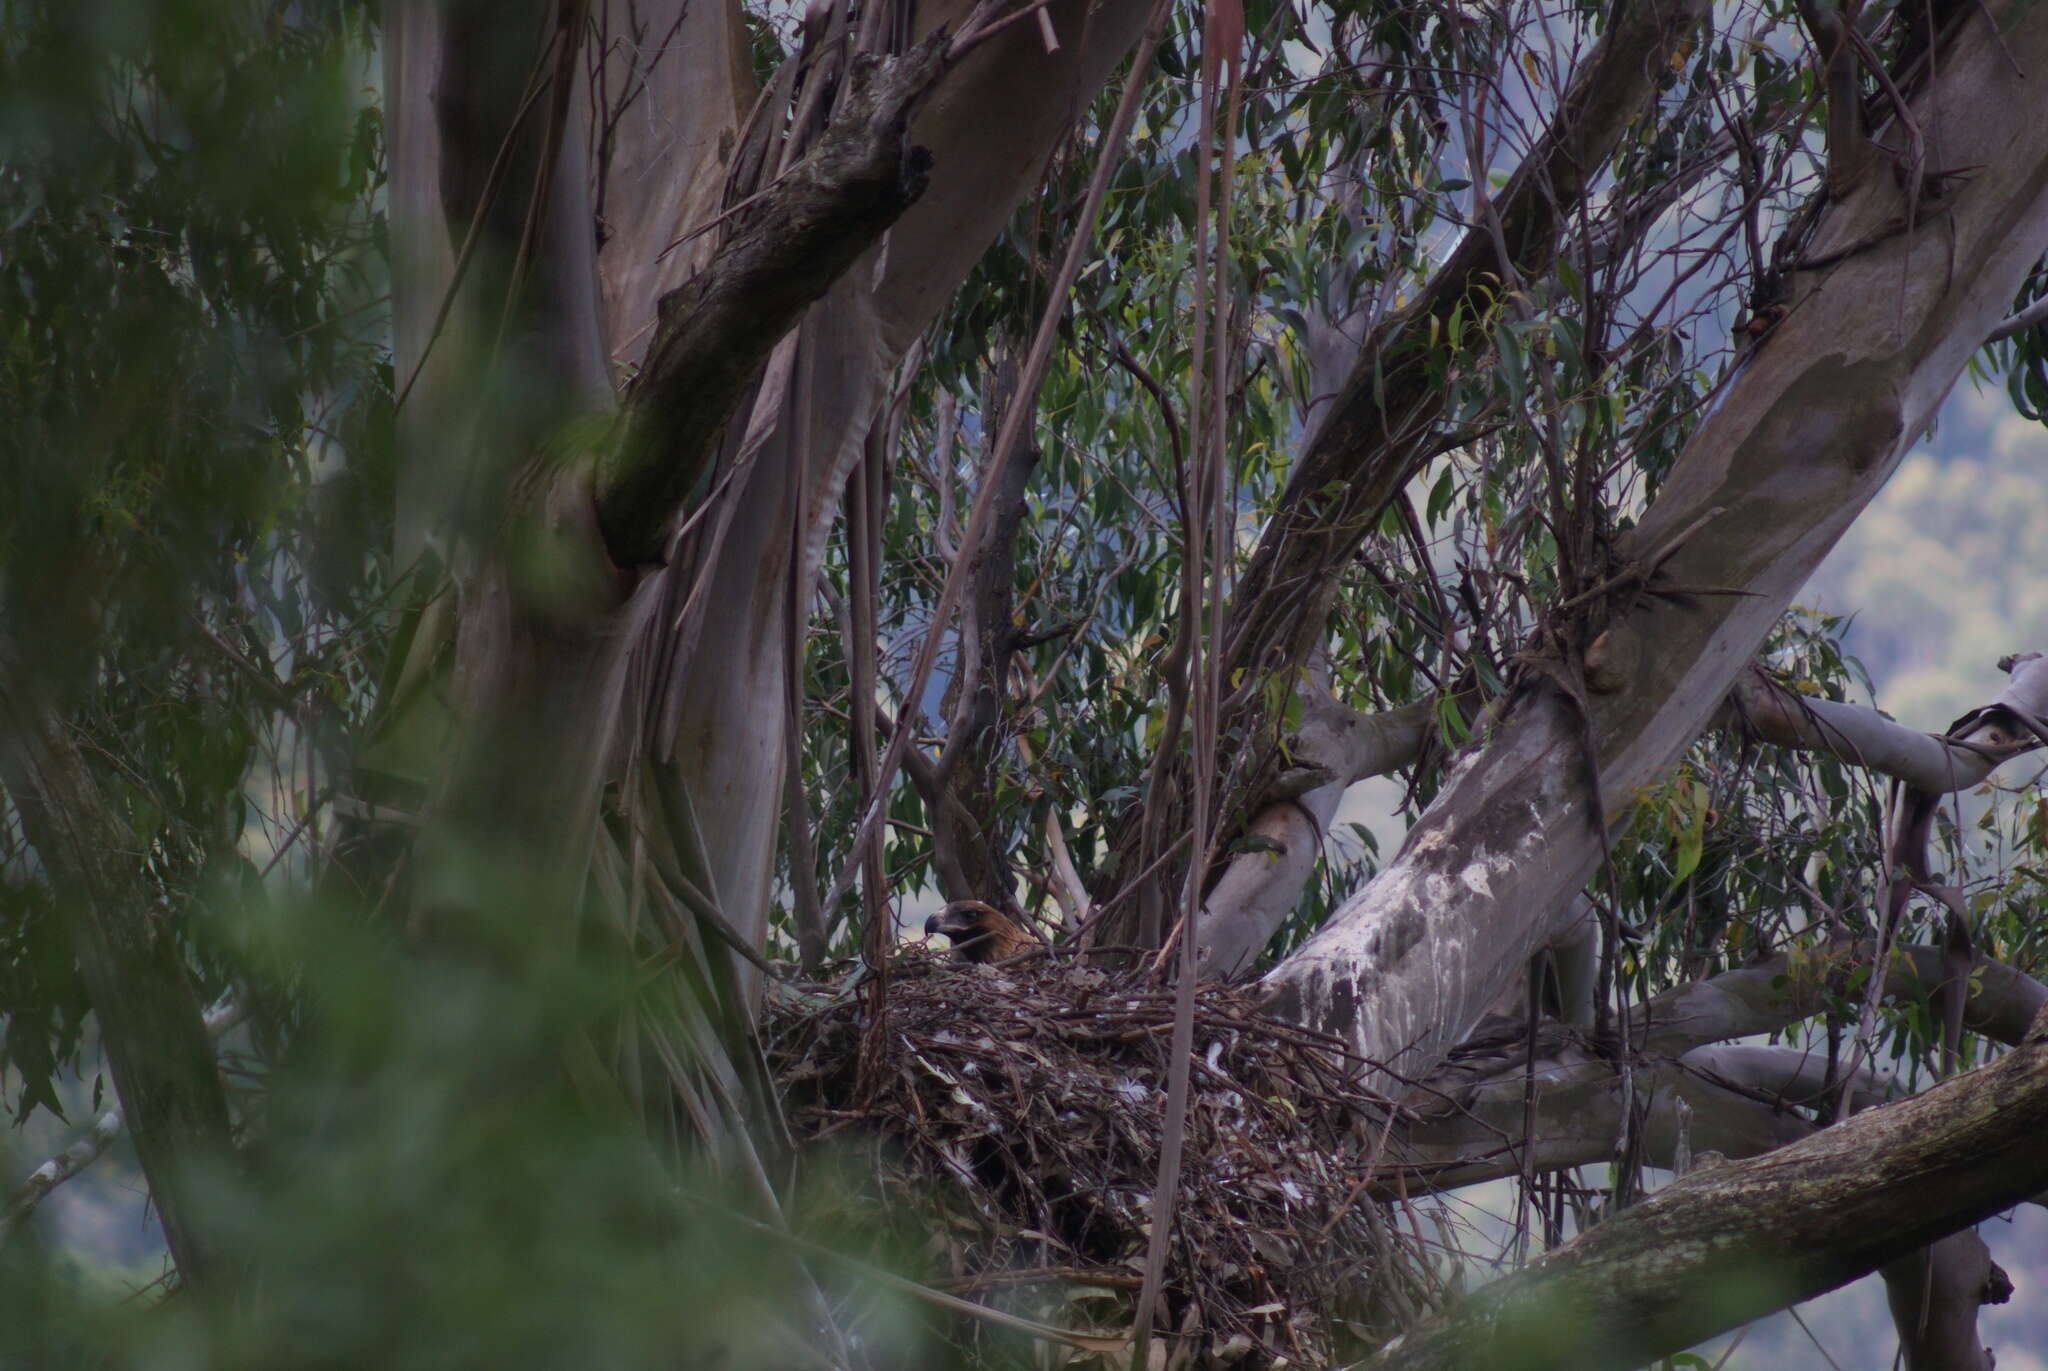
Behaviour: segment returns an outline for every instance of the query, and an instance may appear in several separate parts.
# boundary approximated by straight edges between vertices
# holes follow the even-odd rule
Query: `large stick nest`
[[[1038,960],[978,968],[910,953],[889,977],[881,1024],[868,1023],[864,994],[787,998],[770,1007],[763,1025],[793,1127],[805,1137],[852,1142],[872,1180],[863,1227],[919,1237],[931,1280],[952,1291],[1036,1320],[1117,1337],[1128,1334],[1154,1216],[1175,997],[1143,976]],[[1197,997],[1184,1161],[1157,1328],[1170,1366],[1313,1366],[1379,1341],[1426,1306],[1427,1277],[1363,1185],[1387,1114],[1353,1085],[1354,1065],[1336,1041],[1266,1017],[1246,989],[1204,985]],[[961,1319],[950,1330],[976,1361],[1022,1361],[1020,1337]],[[1038,1364],[1088,1364],[1081,1352],[1037,1347]]]

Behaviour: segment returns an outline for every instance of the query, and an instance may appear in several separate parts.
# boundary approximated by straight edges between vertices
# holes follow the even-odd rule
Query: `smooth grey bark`
[[[1774,1032],[1824,1011],[1830,980],[1872,964],[1874,945],[1865,939],[1840,942],[1811,950],[1782,952],[1761,962],[1677,987],[1632,1008],[1629,1040],[1643,1052],[1677,1057],[1701,1045]],[[1964,1028],[2000,1043],[2013,1045],[2048,1001],[2048,987],[2003,963],[1980,957],[1973,966],[1964,1011]],[[1943,948],[1918,944],[1894,946],[1885,969],[1886,996],[1931,994],[1948,976]]]
[[[1347,788],[1356,781],[1385,774],[1416,759],[1433,724],[1433,708],[1426,702],[1369,716],[1337,702],[1321,681],[1306,677],[1297,688],[1303,720],[1289,747],[1295,767],[1279,781],[1307,788],[1267,803],[1245,828],[1246,850],[1228,859],[1205,897],[1198,928],[1204,975],[1229,979],[1243,974],[1294,910],[1321,854],[1322,846]]]
[[[2048,1153],[2038,1143],[2048,1119],[2048,1015],[2031,1024],[2020,1046],[1988,1066],[1938,1084],[1914,1098],[1864,1112],[1765,1156],[1695,1170],[1637,1206],[1615,1215],[1519,1272],[1476,1292],[1449,1315],[1392,1342],[1361,1366],[1380,1371],[1428,1371],[1487,1366],[1584,1371],[1631,1367],[1690,1346],[1770,1311],[1815,1296],[2012,1206],[2048,1186]]]
[[[423,411],[400,419],[401,469],[427,470],[453,501],[438,508],[439,532],[456,577],[455,684],[461,719],[420,842],[415,908],[424,928],[493,909],[493,919],[571,906],[580,887],[615,704],[628,584],[616,574],[595,527],[587,448],[562,438],[585,416],[607,416],[615,404],[600,324],[589,187],[580,28],[553,28],[570,12],[542,2],[513,7],[464,0],[393,5],[387,73],[395,75],[392,192],[402,264],[394,300],[395,357]]]
[[[599,110],[592,161],[593,201],[598,220],[598,274],[610,361],[618,372],[639,364],[654,336],[658,302],[701,267],[718,240],[708,233],[683,241],[691,228],[717,213],[725,179],[725,153],[757,93],[742,10],[737,5],[681,0],[603,0],[597,15],[595,77]]]
[[[1575,1034],[1539,1038],[1540,1057],[1531,1070],[1518,1042],[1480,1060],[1454,1061],[1443,1072],[1408,1092],[1403,1102],[1408,1114],[1389,1134],[1388,1148],[1375,1167],[1374,1192],[1386,1198],[1453,1189],[1510,1176],[1536,1174],[1613,1160],[1626,1130],[1634,1133],[1645,1163],[1670,1168],[1684,1152],[1740,1157],[1759,1156],[1811,1134],[1815,1125],[1787,1109],[1776,1108],[1680,1061],[1665,1059],[1636,1063],[1630,1082]],[[1534,1086],[1534,1145],[1530,1145],[1528,1091]],[[1633,1097],[1638,1112],[1631,1127],[1626,1103]]]
[[[1504,719],[1456,769],[1393,863],[1269,977],[1277,1009],[1344,1038],[1386,1076],[1416,1076],[1465,1035],[1516,969],[1550,936],[1602,856],[1595,801],[1611,823],[1699,732],[1814,566],[1888,477],[2048,242],[2048,128],[1996,117],[2031,94],[2019,72],[2048,62],[2048,13],[2015,4],[1995,10],[2002,33],[1983,15],[1968,16],[1913,115],[1948,160],[1979,169],[1944,209],[1905,229],[1896,182],[1876,176],[1821,214],[1811,254],[1834,264],[1801,275],[1798,304],[1736,371],[1718,407],[1692,436],[1656,502],[1618,548],[1640,579],[1619,586],[1605,616],[1609,692],[1575,702],[1541,679],[1523,690]],[[1679,587],[1740,587],[1743,595],[1686,595]]]
[[[1839,1065],[1831,1066],[1824,1048],[1750,1044],[1719,1044],[1696,1048],[1678,1060],[1684,1069],[1703,1078],[1762,1097],[1784,1107],[1817,1105],[1836,1096],[1846,1082],[1838,1077]],[[1864,1066],[1847,1083],[1853,1107],[1861,1108],[1899,1098],[1904,1092],[1895,1077]]]
[[[463,378],[469,348],[465,312],[443,313],[444,297],[452,288],[457,247],[441,209],[440,178],[442,148],[427,96],[440,63],[440,27],[432,7],[412,0],[395,0],[384,7],[381,51],[387,167],[387,211],[392,289],[392,364],[400,399],[394,418],[394,447],[410,459],[398,464],[393,553],[396,567],[409,570],[446,534],[445,524],[458,499],[460,467],[452,458],[456,432],[463,428]]]
[[[1740,675],[1730,695],[1731,719],[1761,741],[1805,751],[1822,753],[1899,780],[1917,791],[1942,794],[1977,785],[2006,760],[2037,745],[2025,728],[1991,725],[1964,742],[1941,735],[1919,732],[1865,707],[1801,695],[1752,671]],[[2018,665],[2001,698],[2010,697],[2036,715],[2048,714],[2048,657],[2032,657]]]
[[[2004,1303],[2012,1297],[2013,1285],[2006,1273],[1995,1263],[1981,1237],[1974,1230],[1955,1233],[1881,1268],[1895,1325],[1900,1331],[1905,1371],[1993,1371],[1994,1359],[1977,1334],[1977,1310],[1986,1303]]]

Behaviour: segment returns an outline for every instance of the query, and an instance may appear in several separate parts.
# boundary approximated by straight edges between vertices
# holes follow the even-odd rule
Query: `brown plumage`
[[[925,925],[926,936],[943,932],[951,940],[954,953],[963,960],[974,963],[987,963],[1006,960],[1032,948],[1036,941],[1011,919],[993,907],[979,900],[954,901],[938,914],[929,917]]]

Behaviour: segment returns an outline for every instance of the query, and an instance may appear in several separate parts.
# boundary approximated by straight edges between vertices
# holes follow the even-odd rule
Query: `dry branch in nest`
[[[873,1211],[856,1219],[868,1232],[918,1240],[934,1284],[1038,1321],[1119,1339],[1128,1334],[1152,1213],[1174,996],[1142,975],[1037,959],[979,968],[909,954],[892,974],[877,1068],[862,1077],[862,1011],[856,995],[773,1004],[763,1025],[793,1127],[805,1137],[853,1144],[874,1184],[859,1201]],[[1365,1190],[1386,1114],[1353,1085],[1354,1070],[1337,1041],[1266,1017],[1245,988],[1205,985],[1199,993],[1185,1163],[1158,1331],[1172,1367],[1316,1365],[1376,1343],[1435,1304],[1426,1265]],[[962,1319],[950,1331],[976,1363],[1052,1356],[1040,1365],[1093,1365],[1094,1353],[1039,1347]]]

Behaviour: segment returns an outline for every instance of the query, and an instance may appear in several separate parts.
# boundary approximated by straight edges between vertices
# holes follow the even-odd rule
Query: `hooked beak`
[[[931,916],[925,921],[924,928],[925,935],[929,937],[940,932],[940,916],[935,914]]]

